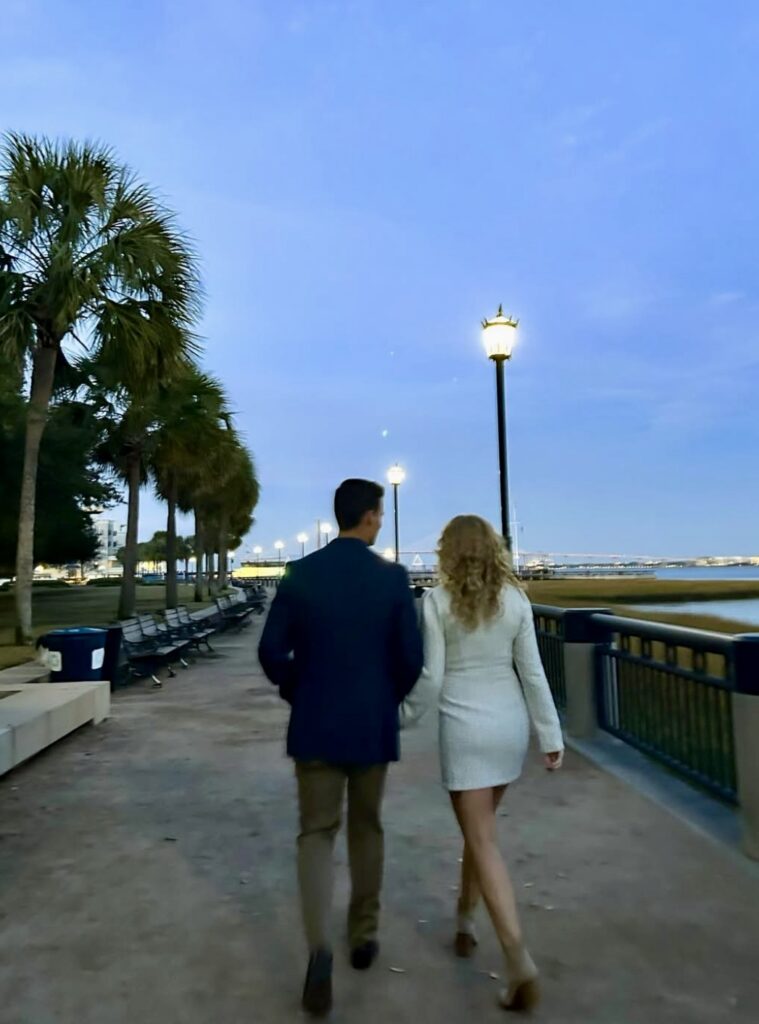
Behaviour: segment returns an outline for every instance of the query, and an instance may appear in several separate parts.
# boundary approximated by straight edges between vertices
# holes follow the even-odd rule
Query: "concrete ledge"
[[[88,722],[98,723],[108,716],[110,708],[110,682],[54,683],[8,683],[4,677],[0,683],[0,776]]]
[[[49,669],[36,661],[33,661],[8,668],[0,671],[0,685],[22,683],[36,683],[49,681]]]

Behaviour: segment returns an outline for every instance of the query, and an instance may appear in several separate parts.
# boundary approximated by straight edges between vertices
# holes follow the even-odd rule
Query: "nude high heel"
[[[517,1012],[529,1012],[536,1008],[540,1000],[539,972],[535,964],[527,951],[524,947],[520,947],[507,954],[507,975],[509,979],[508,986],[500,992],[499,1000],[500,1006],[505,1010]]]
[[[478,944],[478,940],[476,928],[472,917],[467,914],[459,913],[457,921],[457,928],[454,945],[455,951],[457,957],[467,959],[472,957]]]

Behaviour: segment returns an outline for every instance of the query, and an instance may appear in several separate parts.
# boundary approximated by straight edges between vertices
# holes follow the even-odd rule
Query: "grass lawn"
[[[759,599],[759,581],[685,581],[633,578],[629,579],[588,579],[532,581],[526,586],[532,602],[567,607],[606,607],[616,614],[726,633],[757,632],[757,628],[748,623],[711,616],[646,611],[628,608],[628,604],[689,602],[703,600]],[[79,625],[105,626],[116,619],[119,587],[85,587],[46,590],[38,588],[34,591],[34,622],[37,635],[56,627]],[[33,649],[13,646],[14,607],[12,593],[0,593],[0,669],[35,658]],[[161,586],[137,587],[138,610],[157,612],[165,607],[165,588]],[[193,585],[180,584],[180,602],[191,605],[193,596]]]
[[[64,590],[35,588],[33,598],[34,631],[37,636],[55,628],[81,625],[94,626],[105,626],[115,621],[118,607],[119,586],[110,587],[99,587],[73,586]],[[34,648],[13,646],[15,614],[13,592],[0,593],[0,669],[35,659]],[[165,586],[137,586],[137,607],[139,612],[157,612],[165,608]],[[192,584],[179,584],[180,602],[192,606],[194,589]],[[193,606],[199,608],[207,606],[211,601]]]

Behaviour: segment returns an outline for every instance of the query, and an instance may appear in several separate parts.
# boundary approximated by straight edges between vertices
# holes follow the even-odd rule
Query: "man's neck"
[[[362,530],[348,530],[344,531],[340,531],[338,535],[338,539],[353,539],[360,540],[368,546],[371,546],[371,540]]]

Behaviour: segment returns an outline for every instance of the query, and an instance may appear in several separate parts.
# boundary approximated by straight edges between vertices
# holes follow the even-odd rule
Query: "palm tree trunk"
[[[207,547],[205,553],[206,579],[205,581],[209,597],[215,596],[214,565],[214,556],[212,550]]]
[[[27,414],[24,459],[22,475],[17,538],[15,595],[16,611],[16,643],[29,644],[33,643],[32,622],[32,586],[34,567],[34,543],[37,475],[40,445],[46,424],[50,399],[54,382],[57,347],[38,347],[34,355],[30,397]]]
[[[203,575],[204,563],[203,559],[204,549],[204,535],[202,519],[200,514],[196,508],[195,513],[195,554],[196,566],[195,575],[194,598],[194,602],[202,602],[204,597],[203,589]]]
[[[189,557],[185,557],[183,561],[184,561],[184,581],[186,584],[188,580],[189,570]]]
[[[177,556],[176,516],[177,496],[177,483],[173,473],[169,481],[168,496],[166,551],[166,609],[175,609],[178,605]]]
[[[222,591],[227,586],[228,568],[228,525],[227,516],[222,513],[219,534],[219,570],[218,574],[219,580],[219,587]]]
[[[117,618],[124,619],[134,616],[136,603],[136,572],[138,556],[139,495],[141,479],[139,454],[130,455],[127,472],[128,490],[128,511],[124,558],[124,567]]]

